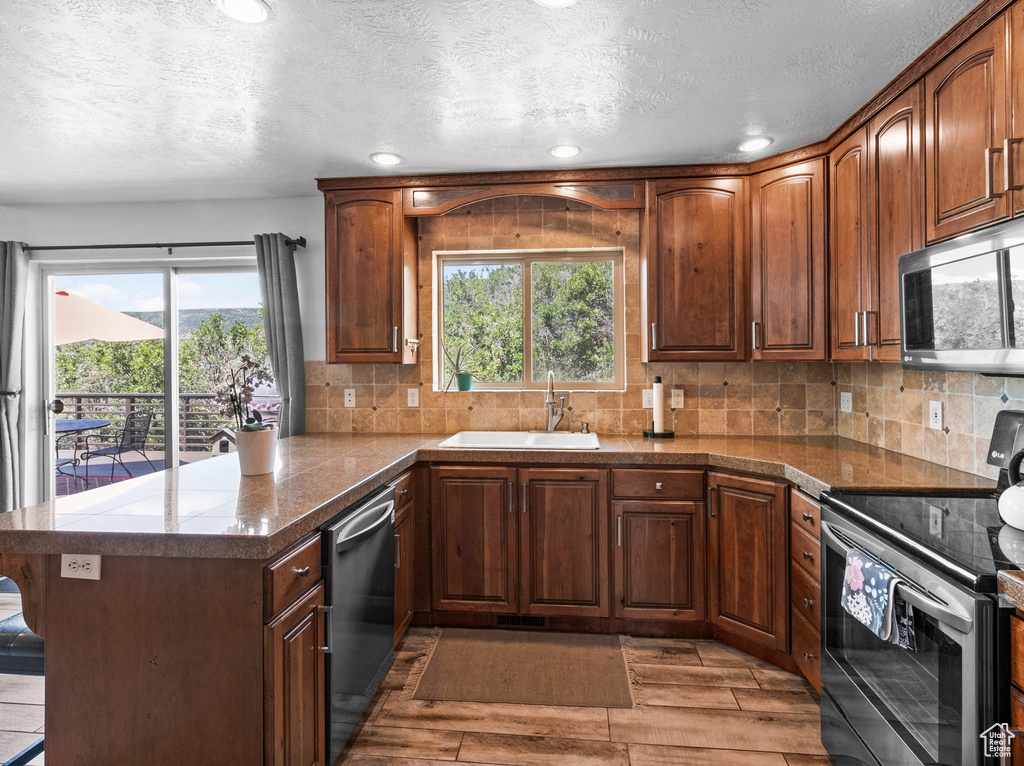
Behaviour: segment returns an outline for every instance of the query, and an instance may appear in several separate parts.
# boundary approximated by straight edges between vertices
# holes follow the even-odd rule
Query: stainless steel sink
[[[440,447],[468,449],[544,449],[567,450],[590,450],[599,449],[600,445],[597,435],[592,433],[484,431],[462,431],[441,442]]]

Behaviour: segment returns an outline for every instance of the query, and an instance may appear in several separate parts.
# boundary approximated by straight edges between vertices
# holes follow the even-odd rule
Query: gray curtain
[[[282,404],[279,415],[279,436],[285,437],[305,432],[305,388],[304,357],[297,285],[294,260],[294,249],[282,233],[254,235],[266,335],[275,382],[282,399]]]
[[[22,242],[0,242],[0,512],[7,512],[22,507],[20,467],[20,444],[19,419],[22,373],[23,342],[28,270],[28,258]]]

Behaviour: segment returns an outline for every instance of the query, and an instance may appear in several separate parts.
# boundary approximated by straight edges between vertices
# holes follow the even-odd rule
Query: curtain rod
[[[169,243],[104,244],[96,245],[35,246],[26,246],[24,251],[48,251],[81,250],[128,249],[166,249],[170,252],[174,248],[205,247],[221,247],[255,245],[253,240],[238,241],[185,242]],[[306,248],[306,237],[297,238],[286,238],[286,242],[289,246]]]

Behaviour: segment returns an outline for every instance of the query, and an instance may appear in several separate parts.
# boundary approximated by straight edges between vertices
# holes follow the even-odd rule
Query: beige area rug
[[[424,664],[412,671],[415,677],[406,688],[414,687],[413,699],[497,703],[622,708],[633,708],[630,677],[619,635],[604,635],[446,628],[441,631],[433,648],[423,659]]]

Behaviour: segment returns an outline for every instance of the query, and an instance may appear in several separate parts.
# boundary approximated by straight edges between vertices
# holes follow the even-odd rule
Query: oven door
[[[838,723],[848,727],[882,766],[976,766],[983,764],[981,732],[996,722],[997,703],[994,649],[994,600],[963,588],[906,555],[887,542],[826,507],[822,509],[822,656],[821,681],[839,712]],[[917,651],[908,651],[877,637],[843,609],[840,603],[848,552],[851,547],[866,551],[895,568],[909,583],[897,586],[897,592],[913,607]],[[837,763],[876,766],[851,752],[849,731],[841,732],[834,713],[827,722],[823,720],[823,742]]]

